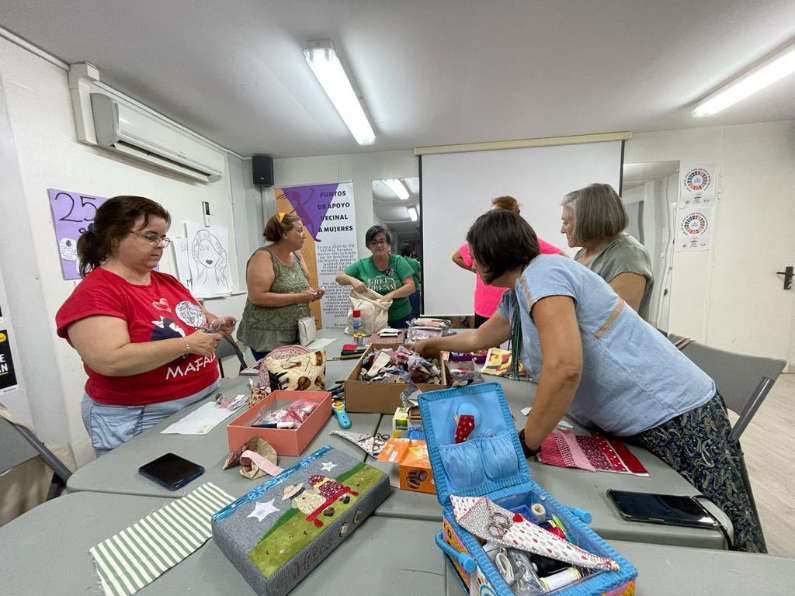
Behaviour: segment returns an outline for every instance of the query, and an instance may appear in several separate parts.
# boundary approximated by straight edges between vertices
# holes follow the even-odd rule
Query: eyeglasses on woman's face
[[[144,239],[154,246],[161,246],[164,248],[169,246],[172,240],[166,236],[161,236],[153,231],[144,233],[132,231],[131,233],[136,235]]]

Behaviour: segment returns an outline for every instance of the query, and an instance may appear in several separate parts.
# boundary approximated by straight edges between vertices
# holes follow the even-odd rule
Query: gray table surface
[[[39,506],[0,528],[0,591],[5,596],[29,596],[39,594],[100,595],[102,591],[88,549],[167,503],[164,498],[85,492],[62,496]],[[445,589],[444,560],[433,540],[439,524],[415,520],[400,520],[370,517],[339,547],[301,582],[291,594],[298,595],[337,594],[365,595],[382,594],[443,594]],[[254,593],[211,539],[204,546],[142,590],[141,594],[241,595]],[[390,545],[409,545],[396,549]]]
[[[726,596],[748,594],[771,596],[792,594],[795,583],[795,560],[771,556],[700,548],[692,548],[619,541],[610,541],[611,545],[638,569],[635,595],[640,596],[667,596],[673,594],[686,594],[690,596]],[[467,594],[451,565],[446,562],[446,596],[463,596]]]
[[[0,476],[10,469],[34,457],[38,456],[38,452],[14,426],[12,423],[4,418],[0,418]]]
[[[651,474],[647,477],[605,472],[590,472],[583,470],[561,468],[542,464],[536,460],[527,461],[532,479],[564,505],[581,508],[590,512],[593,518],[590,527],[605,539],[721,549],[725,547],[725,539],[720,531],[624,521],[605,493],[607,489],[682,495],[694,495],[700,492],[664,462],[643,448],[628,446]],[[435,495],[398,489],[376,510],[376,515],[437,521],[441,519],[441,508]],[[511,408],[517,428],[523,428],[526,418],[520,410],[532,404],[536,386],[528,381],[515,381],[495,378],[502,387]],[[393,479],[397,477],[397,465],[379,462],[368,457],[367,462],[389,473]],[[379,432],[390,433],[392,429],[391,416],[383,415],[379,427]]]
[[[209,481],[237,497],[254,488],[262,480],[250,480],[240,475],[238,467],[222,471],[222,465],[229,453],[226,426],[240,411],[219,424],[206,435],[187,435],[161,434],[161,430],[203,404],[203,401],[176,414],[104,456],[81,468],[69,478],[67,486],[70,491],[89,491],[150,496],[175,497],[187,494],[197,483]],[[171,491],[141,476],[137,471],[140,466],[168,452],[174,453],[203,466],[206,472],[197,480],[176,491]],[[326,424],[304,451],[303,455],[307,455],[325,444],[329,444],[362,460],[366,455],[351,443],[328,433],[340,428],[336,417],[333,413]],[[379,421],[379,414],[356,413],[349,415],[352,425],[349,431],[373,433]],[[330,361],[327,365],[327,387],[332,388],[335,380],[345,378],[355,364],[356,360]],[[221,390],[227,397],[247,391],[249,376],[222,380]],[[279,456],[278,465],[286,467],[298,461],[300,457]],[[338,355],[342,342],[338,340],[326,348],[328,356]],[[337,338],[342,335],[340,330],[322,330],[319,335]]]

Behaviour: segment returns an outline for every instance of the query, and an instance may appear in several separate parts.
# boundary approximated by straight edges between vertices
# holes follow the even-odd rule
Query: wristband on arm
[[[525,440],[525,432],[522,428],[518,433],[519,440],[525,457],[528,458],[532,457],[538,454],[541,450],[540,446],[536,449],[531,449],[526,445]]]

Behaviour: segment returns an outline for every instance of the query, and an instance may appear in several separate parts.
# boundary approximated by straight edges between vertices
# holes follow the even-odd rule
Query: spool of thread
[[[533,503],[530,508],[533,515],[537,518],[540,523],[546,520],[546,512],[544,507],[539,503]]]
[[[574,567],[569,567],[558,572],[548,576],[539,578],[539,582],[545,591],[551,591],[559,589],[572,583],[578,580],[582,577],[581,573]]]

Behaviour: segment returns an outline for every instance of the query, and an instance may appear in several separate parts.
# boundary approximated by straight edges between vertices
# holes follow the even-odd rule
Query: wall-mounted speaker
[[[269,187],[273,186],[273,159],[271,156],[263,154],[256,154],[252,156],[252,161],[253,183],[256,185]]]

